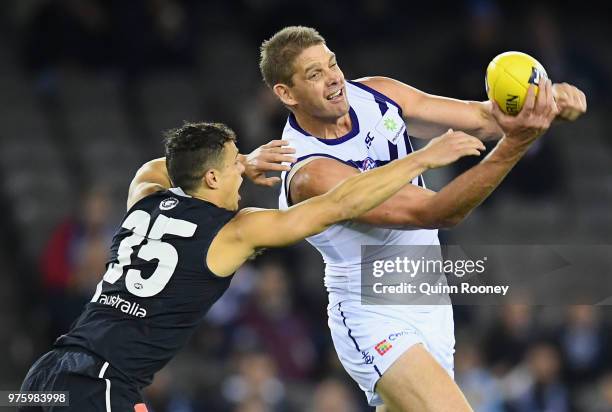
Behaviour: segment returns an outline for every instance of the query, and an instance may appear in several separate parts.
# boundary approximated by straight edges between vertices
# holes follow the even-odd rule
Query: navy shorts
[[[30,369],[21,387],[21,391],[67,391],[69,396],[69,406],[36,406],[20,407],[19,411],[24,412],[126,412],[147,412],[139,391],[136,387],[125,382],[115,370],[107,362],[91,353],[76,347],[66,347],[56,348],[39,358]]]

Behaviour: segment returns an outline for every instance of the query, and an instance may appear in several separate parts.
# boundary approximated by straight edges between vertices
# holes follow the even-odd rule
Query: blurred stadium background
[[[104,267],[110,236],[123,213],[128,183],[142,162],[162,155],[161,131],[178,125],[184,120],[223,120],[237,131],[243,154],[280,135],[287,114],[264,87],[258,72],[258,48],[262,40],[286,25],[301,24],[318,28],[336,53],[347,79],[377,74],[393,77],[429,92],[465,99],[485,99],[483,72],[491,58],[505,50],[522,50],[540,59],[554,81],[567,81],[581,87],[588,95],[589,113],[576,123],[556,125],[530,152],[492,197],[455,230],[441,232],[443,240],[451,243],[528,244],[610,244],[612,240],[612,149],[610,107],[612,76],[611,28],[605,11],[563,0],[552,5],[516,2],[459,1],[447,3],[376,0],[292,2],[277,0],[204,1],[144,0],[4,0],[0,13],[0,209],[2,218],[0,242],[0,389],[16,390],[29,366],[67,328],[91,296]],[[213,309],[186,349],[158,375],[146,394],[150,411],[302,411],[333,412],[369,410],[363,396],[339,365],[327,330],[321,258],[308,244],[304,243],[278,252],[269,252],[238,272],[228,293]],[[456,377],[476,411],[612,411],[612,310],[608,307],[475,306],[456,308]],[[245,182],[242,205],[276,207],[277,190],[262,189]],[[438,188],[469,163],[425,177],[430,186]]]

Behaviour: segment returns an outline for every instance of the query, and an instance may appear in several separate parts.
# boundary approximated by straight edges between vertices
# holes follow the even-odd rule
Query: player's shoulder
[[[358,94],[370,96],[377,101],[383,101],[391,104],[398,108],[401,112],[403,105],[403,98],[406,85],[392,78],[381,76],[370,76],[353,80],[349,80],[347,83],[351,86],[353,94]]]
[[[365,87],[369,89],[373,89],[379,91],[391,88],[401,82],[389,77],[381,76],[369,76],[347,81],[351,84],[358,87]]]
[[[352,80],[348,80],[347,83],[355,89],[360,90],[364,93],[369,93],[376,92],[381,93],[392,90],[399,82],[391,78],[382,76],[369,76]]]
[[[270,209],[266,209],[254,207],[248,207],[239,210],[232,216],[220,230],[217,237],[223,242],[224,241],[229,244],[238,241],[243,240],[245,229],[256,222],[259,214]]]
[[[247,207],[241,209],[237,212],[232,220],[239,220],[249,216],[255,213],[263,211],[268,209],[253,207]]]

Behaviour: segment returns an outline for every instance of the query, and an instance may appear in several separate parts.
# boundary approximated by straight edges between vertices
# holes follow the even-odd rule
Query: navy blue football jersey
[[[220,208],[211,203],[188,196],[179,188],[150,195],[137,202],[127,213],[113,239],[110,259],[102,281],[98,284],[95,294],[69,332],[57,339],[55,346],[80,346],[101,357],[133,383],[142,388],[152,381],[153,374],[160,370],[185,344],[207,311],[221,296],[229,286],[232,277],[218,277],[207,268],[206,257],[210,244],[220,229],[237,213]]]

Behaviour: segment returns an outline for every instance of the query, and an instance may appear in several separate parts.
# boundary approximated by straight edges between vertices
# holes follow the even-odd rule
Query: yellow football
[[[504,112],[511,115],[515,115],[519,113],[523,106],[529,85],[531,84],[535,85],[536,96],[540,82],[547,78],[547,74],[543,66],[534,58],[527,54],[520,52],[512,51],[503,53],[495,57],[489,64],[486,71],[485,81],[486,91],[489,99],[495,100]]]

